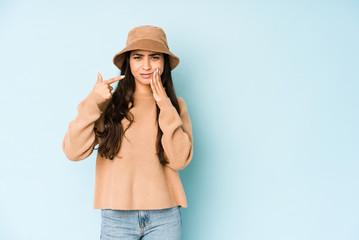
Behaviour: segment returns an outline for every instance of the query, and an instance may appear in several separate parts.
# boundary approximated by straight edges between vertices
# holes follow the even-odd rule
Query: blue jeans
[[[176,206],[171,208],[150,210],[123,210],[101,209],[101,215],[102,219],[100,240],[115,240],[119,239],[124,240],[131,239],[154,240],[152,239],[161,240],[161,239],[168,240],[181,240],[182,222],[182,216],[180,210],[180,206]]]

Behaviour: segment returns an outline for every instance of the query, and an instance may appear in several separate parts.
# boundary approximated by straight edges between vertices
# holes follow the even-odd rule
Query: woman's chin
[[[136,79],[136,82],[140,82],[138,83],[145,85],[150,85],[151,83],[151,78],[147,79],[143,78],[142,79],[138,80],[140,79]]]

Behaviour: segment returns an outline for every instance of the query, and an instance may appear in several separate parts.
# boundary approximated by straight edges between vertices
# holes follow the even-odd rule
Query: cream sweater
[[[186,196],[178,172],[183,169],[190,163],[193,153],[193,143],[191,123],[184,100],[180,97],[177,98],[180,108],[180,115],[176,110],[168,98],[156,102],[152,94],[134,92],[134,107],[130,110],[134,116],[134,122],[125,133],[118,156],[112,160],[103,158],[97,153],[94,198],[94,209],[111,209],[134,210],[162,209],[176,206],[187,207]],[[83,160],[91,154],[95,146],[100,143],[101,139],[95,136],[94,126],[103,131],[103,112],[109,100],[104,99],[100,94],[91,91],[89,95],[78,104],[78,115],[70,122],[62,144],[63,151],[69,160],[76,161]],[[159,126],[163,132],[162,141],[163,148],[168,158],[169,164],[163,167],[155,153],[156,147],[157,126],[156,115],[156,104],[160,107]],[[125,130],[129,121],[125,118],[121,121]]]

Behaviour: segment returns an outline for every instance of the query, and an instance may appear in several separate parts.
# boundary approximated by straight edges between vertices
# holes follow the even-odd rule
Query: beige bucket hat
[[[168,46],[167,39],[165,33],[163,29],[159,27],[148,25],[142,25],[144,26],[139,26],[129,31],[128,36],[126,43],[126,47],[114,56],[113,63],[121,70],[124,60],[126,54],[125,53],[132,50],[146,50],[164,53],[169,55],[171,71],[178,65],[180,61],[178,57],[171,53]]]

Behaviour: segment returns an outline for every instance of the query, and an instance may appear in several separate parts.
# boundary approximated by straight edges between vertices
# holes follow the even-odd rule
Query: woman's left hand
[[[159,69],[157,68],[153,75],[153,78],[151,79],[151,83],[150,83],[153,94],[154,97],[157,102],[161,100],[165,99],[168,97],[166,93],[165,89],[162,84],[160,76]]]

